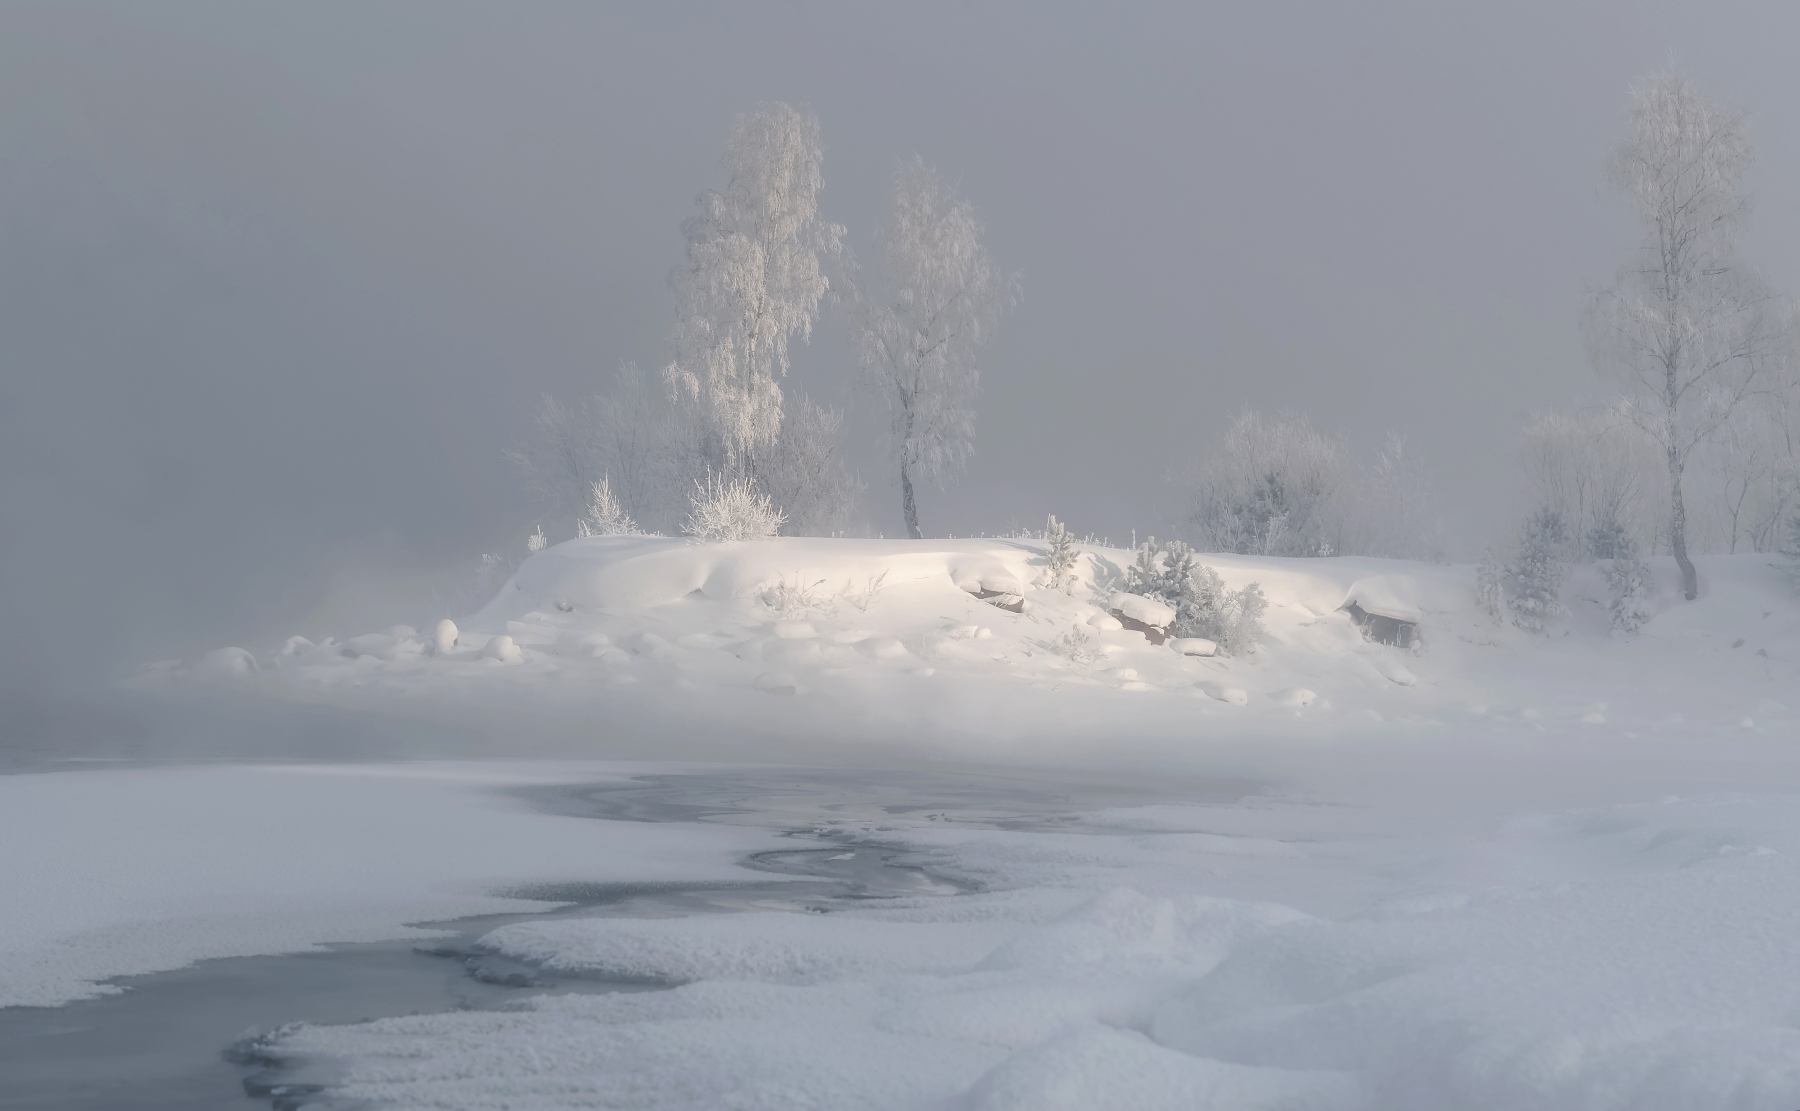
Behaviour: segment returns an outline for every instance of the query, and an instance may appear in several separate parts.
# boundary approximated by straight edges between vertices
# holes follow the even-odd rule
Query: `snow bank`
[[[1531,636],[1494,620],[1475,604],[1472,568],[1357,558],[1296,559],[1202,555],[1231,590],[1259,582],[1268,600],[1264,634],[1253,653],[1222,658],[1191,638],[1155,645],[1141,629],[1169,617],[1160,603],[1117,593],[1133,553],[1100,547],[1081,552],[1070,593],[1048,588],[1045,549],[1035,540],[913,541],[785,538],[760,542],[708,544],[628,536],[576,539],[536,553],[479,613],[424,638],[407,627],[314,644],[297,641],[261,660],[235,650],[145,682],[202,685],[208,694],[297,699],[484,730],[509,744],[559,729],[609,754],[693,755],[702,744],[802,761],[852,743],[997,759],[1075,759],[1129,719],[1128,742],[1105,756],[1163,758],[1174,747],[1209,738],[1371,736],[1395,729],[1454,730],[1475,715],[1484,730],[1598,730],[1619,737],[1658,730],[1676,713],[1738,728],[1774,729],[1792,718],[1756,710],[1766,699],[1790,707],[1800,678],[1800,606],[1766,556],[1703,558],[1701,601],[1675,605],[1672,569],[1657,565],[1656,615],[1637,638],[1612,637],[1602,582],[1575,574],[1548,636]],[[1409,625],[1406,637],[1373,636],[1356,622],[1370,614]],[[1136,632],[1107,611],[1127,606]]]

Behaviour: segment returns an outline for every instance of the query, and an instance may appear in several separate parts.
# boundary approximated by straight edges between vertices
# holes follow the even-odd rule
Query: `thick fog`
[[[822,209],[866,255],[899,157],[927,157],[976,204],[999,263],[1022,272],[1023,300],[984,355],[976,454],[963,482],[920,493],[927,535],[1038,526],[1047,512],[1116,540],[1178,520],[1182,495],[1166,481],[1204,453],[1239,406],[1301,410],[1366,454],[1400,430],[1429,460],[1447,509],[1452,556],[1467,558],[1516,512],[1521,424],[1536,407],[1576,403],[1598,391],[1578,327],[1584,291],[1610,280],[1633,236],[1627,205],[1604,187],[1601,163],[1623,134],[1631,80],[1672,61],[1714,100],[1749,115],[1757,212],[1743,249],[1783,289],[1800,285],[1800,13],[1787,4],[1201,5],[447,5],[8,4],[0,17],[0,681],[15,730],[42,696],[114,680],[149,660],[297,632],[320,634],[354,607],[362,628],[428,618],[484,551],[517,549],[541,513],[502,461],[544,391],[573,397],[598,387],[621,360],[666,363],[683,218],[710,185],[735,114],[768,99],[806,105],[820,117],[826,149]],[[860,393],[843,317],[828,312],[793,372],[809,392],[850,410],[868,530],[895,534],[901,518],[875,403]]]

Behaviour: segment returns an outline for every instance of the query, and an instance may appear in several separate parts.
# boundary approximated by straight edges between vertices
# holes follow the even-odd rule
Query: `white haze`
[[[1205,455],[1238,407],[1298,408],[1370,459],[1397,429],[1430,460],[1450,511],[1449,552],[1464,557],[1516,521],[1523,426],[1532,410],[1600,396],[1577,326],[1584,292],[1608,281],[1633,239],[1627,205],[1603,188],[1601,164],[1623,135],[1629,82],[1672,60],[1718,103],[1750,114],[1756,210],[1742,249],[1782,289],[1800,284],[1800,72],[1790,62],[1800,16],[1784,4],[1425,4],[1086,7],[790,5],[7,5],[0,18],[0,724],[28,730],[40,698],[202,646],[333,628],[333,615],[378,597],[395,620],[432,617],[431,590],[457,590],[480,552],[522,543],[539,514],[502,461],[544,391],[572,398],[603,385],[619,362],[666,363],[683,218],[710,185],[733,116],[763,99],[809,105],[827,144],[821,209],[868,258],[898,157],[925,156],[974,202],[1000,265],[1023,270],[1024,298],[985,353],[975,455],[961,484],[919,495],[928,535],[1036,526],[1052,511],[1082,533],[1164,529],[1181,509],[1164,477]],[[878,402],[853,390],[855,359],[840,312],[796,352],[796,377],[812,397],[849,409],[871,530],[901,529]]]

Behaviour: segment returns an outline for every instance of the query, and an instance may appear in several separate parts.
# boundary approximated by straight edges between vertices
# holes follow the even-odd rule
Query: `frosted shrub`
[[[578,522],[578,534],[582,536],[609,536],[638,533],[638,526],[625,511],[612,490],[609,477],[603,477],[591,485],[587,504],[583,515]]]
[[[1561,611],[1559,596],[1566,569],[1560,555],[1569,542],[1563,516],[1552,508],[1543,508],[1532,514],[1525,523],[1518,554],[1508,572],[1508,594],[1514,625],[1529,632],[1544,632],[1549,619]]]
[[[783,576],[775,585],[765,588],[760,594],[760,600],[776,618],[785,620],[834,615],[837,610],[838,596],[825,588],[826,580],[791,582]]]
[[[877,575],[867,578],[864,587],[860,590],[854,590],[847,581],[843,596],[844,600],[861,612],[867,612],[883,589],[888,571],[884,570]]]
[[[757,490],[749,479],[741,477],[728,479],[710,473],[705,483],[696,480],[690,498],[690,511],[682,531],[696,542],[716,542],[770,539],[777,535],[786,516],[773,505],[768,496]]]
[[[1173,633],[1179,637],[1197,637],[1215,641],[1222,655],[1242,655],[1253,652],[1264,630],[1262,620],[1268,604],[1258,583],[1251,583],[1236,591],[1227,591],[1214,568],[1196,562],[1193,551],[1184,542],[1173,541],[1165,552],[1159,548],[1153,536],[1139,550],[1137,559],[1127,572],[1122,586],[1125,591],[1159,599],[1177,610]]]
[[[1050,514],[1047,520],[1045,538],[1048,543],[1047,560],[1051,589],[1060,590],[1066,594],[1071,592],[1074,584],[1074,569],[1078,553],[1074,546],[1072,535],[1063,523]]]
[[[1251,583],[1236,591],[1227,591],[1216,572],[1210,566],[1195,566],[1185,579],[1185,588],[1175,603],[1177,612],[1174,634],[1179,637],[1198,637],[1213,641],[1218,645],[1220,654],[1228,656],[1246,655],[1254,651],[1264,631],[1262,620],[1267,608],[1267,601],[1258,583]]]
[[[1637,633],[1649,615],[1647,603],[1650,581],[1648,568],[1638,555],[1636,545],[1627,538],[1622,544],[1614,548],[1614,555],[1607,561],[1606,578],[1610,602],[1611,625],[1613,632],[1627,635]]]
[[[1303,417],[1291,415],[1270,418],[1247,408],[1234,417],[1219,446],[1200,466],[1193,520],[1207,549],[1234,553],[1309,557],[1330,554],[1341,548],[1347,504],[1355,482],[1354,466],[1346,445],[1317,429]]]
[[[1079,626],[1072,626],[1070,630],[1046,646],[1051,650],[1079,665],[1085,665],[1095,661],[1101,656],[1094,642],[1088,633]]]
[[[534,532],[527,537],[527,549],[529,553],[535,554],[547,548],[547,539],[540,525],[535,528]]]

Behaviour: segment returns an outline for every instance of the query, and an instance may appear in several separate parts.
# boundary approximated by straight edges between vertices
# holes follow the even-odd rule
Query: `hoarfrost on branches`
[[[817,198],[822,186],[822,144],[817,117],[784,103],[768,103],[738,118],[723,158],[727,184],[698,198],[696,213],[686,222],[687,264],[674,277],[678,316],[673,338],[677,356],[663,373],[673,393],[696,411],[706,434],[709,462],[730,475],[754,473],[757,455],[777,441],[783,416],[781,379],[789,368],[789,342],[808,339],[821,304],[831,289],[827,268],[842,256],[843,227],[819,218]]]
[[[1525,427],[1525,474],[1534,504],[1554,511],[1566,525],[1566,550],[1556,554],[1567,560],[1608,559],[1622,543],[1640,544],[1665,530],[1666,510],[1663,500],[1655,496],[1661,462],[1655,443],[1617,409],[1584,415],[1551,410],[1535,414]]]
[[[1330,555],[1342,549],[1347,500],[1353,491],[1354,471],[1349,451],[1340,440],[1322,433],[1303,417],[1292,415],[1269,417],[1247,407],[1235,415],[1219,445],[1199,468],[1192,521],[1206,550],[1243,554],[1307,556]]]
[[[578,532],[584,536],[607,536],[638,533],[640,529],[623,508],[611,488],[609,477],[604,476],[592,485],[585,512],[578,522]]]
[[[783,533],[798,536],[834,536],[845,532],[864,485],[849,469],[844,455],[845,423],[843,411],[817,405],[803,393],[796,391],[787,404],[788,413],[777,440],[765,450],[758,466],[760,480],[772,499],[787,512]]]
[[[1592,298],[1587,318],[1596,364],[1611,372],[1625,388],[1627,416],[1657,444],[1665,462],[1669,543],[1681,572],[1683,593],[1690,601],[1697,596],[1697,576],[1689,555],[1683,478],[1697,448],[1711,440],[1740,407],[1768,391],[1770,366],[1787,357],[1792,322],[1758,274],[1737,261],[1734,247],[1749,205],[1738,187],[1752,155],[1742,120],[1708,103],[1681,75],[1665,72],[1641,81],[1632,91],[1631,132],[1610,163],[1609,178],[1636,205],[1643,233],[1636,259],[1621,269],[1616,285]]]
[[[749,479],[741,476],[729,478],[710,473],[704,482],[696,479],[690,498],[689,515],[681,530],[696,542],[721,542],[771,539],[778,534],[786,517]]]
[[[858,302],[856,336],[867,383],[885,400],[890,413],[906,524],[910,537],[920,539],[914,482],[932,479],[941,487],[964,466],[974,447],[974,403],[979,383],[978,352],[994,333],[1004,309],[1017,297],[1018,278],[1001,272],[983,242],[983,229],[972,208],[920,158],[903,164],[897,177],[890,217],[877,242],[886,301],[864,296]]]

